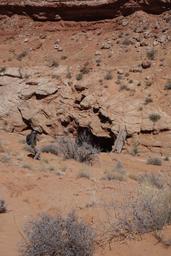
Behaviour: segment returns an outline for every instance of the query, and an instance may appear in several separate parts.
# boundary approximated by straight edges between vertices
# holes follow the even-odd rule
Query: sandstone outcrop
[[[21,131],[30,127],[40,127],[45,134],[56,135],[65,132],[70,132],[72,133],[80,127],[86,127],[90,129],[95,136],[108,138],[112,137],[116,137],[120,130],[121,129],[126,129],[128,135],[131,136],[136,133],[167,130],[171,130],[171,118],[164,110],[161,106],[156,106],[152,105],[146,106],[142,111],[141,106],[143,106],[143,98],[128,98],[126,102],[124,93],[118,93],[115,95],[111,95],[106,92],[102,92],[103,97],[97,93],[91,94],[87,91],[86,94],[80,102],[75,101],[78,97],[74,90],[65,82],[66,85],[61,86],[61,82],[49,78],[41,74],[41,78],[32,77],[32,83],[30,84],[29,79],[23,79],[14,76],[15,72],[12,76],[7,76],[4,84],[3,80],[6,73],[0,77],[0,90],[1,94],[0,115],[0,128],[10,131]],[[159,120],[154,124],[149,117],[151,113],[158,113],[160,116]],[[9,70],[15,70],[14,68]]]
[[[36,0],[2,0],[0,3],[0,14],[13,15],[13,14],[28,15],[36,20],[54,20],[58,21],[62,19],[65,20],[91,20],[108,19],[113,18],[120,15],[127,15],[133,12],[138,10],[142,10],[153,13],[160,13],[167,10],[171,8],[171,0],[148,0],[150,1],[142,0],[127,1],[115,0],[77,0],[73,1],[65,0],[46,0],[44,1],[40,0],[34,1]]]
[[[99,140],[105,140],[105,144],[114,144],[116,138],[126,131],[127,141],[135,136],[160,134],[165,133],[170,134],[171,128],[170,91],[171,87],[170,74],[171,61],[170,56],[171,29],[170,10],[158,16],[138,11],[128,17],[119,17],[111,21],[95,23],[91,22],[69,22],[58,24],[54,22],[34,22],[28,18],[15,15],[11,17],[1,17],[2,37],[1,47],[2,51],[2,56],[0,68],[0,129],[12,132],[21,132],[34,127],[39,127],[43,133],[51,136],[66,135],[76,136],[79,129],[87,129]],[[26,6],[26,2],[8,1],[9,6],[17,3]],[[41,1],[27,1],[28,4],[42,5]],[[78,11],[85,5],[75,2],[78,6]],[[57,44],[62,48],[62,52],[55,48]],[[11,23],[17,24],[14,32]],[[52,6],[58,2],[51,1]],[[73,5],[71,1],[68,7]],[[90,26],[87,30],[85,25]],[[4,0],[0,4],[5,4]],[[69,1],[65,1],[66,6]],[[94,1],[89,1],[92,5]],[[97,6],[100,1],[96,1]],[[19,54],[23,58],[18,58]]]

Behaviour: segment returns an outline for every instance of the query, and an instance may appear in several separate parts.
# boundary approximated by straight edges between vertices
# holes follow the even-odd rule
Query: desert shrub
[[[158,119],[159,121],[161,117],[160,114],[156,113],[152,113],[149,115],[149,119],[154,123],[158,121]]]
[[[23,51],[17,55],[16,54],[16,59],[20,61],[25,57],[28,55],[28,51],[24,50],[26,51]]]
[[[85,143],[93,145],[93,141],[92,137],[89,132],[88,130],[84,130],[80,132],[78,132],[75,142],[76,141],[77,144],[81,146],[84,142]]]
[[[59,64],[57,60],[54,59],[53,58],[49,64],[49,67],[59,67]]]
[[[170,245],[171,247],[171,239],[164,238],[166,237],[160,232],[162,231],[158,231],[157,233],[156,231],[154,235],[157,240],[165,246],[169,247]]]
[[[82,74],[81,72],[77,74],[76,77],[77,81],[84,79],[83,78],[83,72]]]
[[[0,200],[0,213],[5,213],[7,211],[6,208],[5,201],[4,200]]]
[[[1,73],[5,72],[6,68],[7,67],[0,67],[0,73]]]
[[[11,155],[8,153],[3,154],[0,158],[0,162],[5,163],[9,163],[11,160]]]
[[[109,240],[114,239],[119,239],[117,238],[123,239],[132,234],[142,234],[154,231],[160,230],[166,225],[171,223],[171,190],[167,188],[160,190],[156,188],[148,186],[145,186],[140,189],[134,197],[131,197],[128,201],[128,197],[123,204],[119,204],[115,203],[112,205],[110,205],[110,211],[113,206],[114,214],[115,215],[111,215],[113,218],[106,229],[106,233]]]
[[[123,39],[122,44],[126,46],[133,44],[132,43],[132,41],[127,37]]]
[[[165,156],[164,159],[164,161],[169,161],[169,159],[170,161],[169,156]]]
[[[108,71],[105,76],[104,79],[107,80],[112,80],[113,78],[111,71]]]
[[[146,53],[148,59],[150,60],[154,60],[155,59],[156,51],[154,48],[149,48]]]
[[[166,184],[167,183],[166,180],[163,175],[159,174],[147,173],[143,174],[141,174],[141,175],[137,177],[137,181],[141,182],[139,183],[144,183],[148,185],[154,186],[159,189],[165,188],[164,187]]]
[[[83,222],[79,221],[74,214],[69,214],[66,218],[58,217],[60,216],[54,217],[45,214],[35,219],[25,225],[24,231],[26,238],[23,242],[20,248],[20,255],[23,256],[76,256],[92,256],[94,251],[94,240],[95,236],[93,230],[87,225]]]
[[[76,141],[70,138],[66,138],[62,137],[63,138],[58,139],[56,143],[48,145],[44,147],[43,147],[41,151],[44,152],[51,153],[57,155],[61,155],[66,159],[73,159],[80,162],[90,162],[92,159],[93,155],[98,153],[99,151],[99,149],[91,144],[85,141],[80,144]]]
[[[67,71],[66,78],[71,79],[72,77],[72,75],[69,67],[67,67]]]
[[[166,83],[164,87],[165,90],[171,90],[171,79],[169,79]]]
[[[125,181],[127,177],[127,175],[126,171],[123,166],[121,162],[119,161],[117,161],[116,165],[110,170],[106,172],[104,178],[102,178],[110,181],[113,180]]]
[[[126,179],[125,175],[122,175],[122,174],[110,171],[106,173],[104,178],[103,179],[111,181],[112,180],[125,181]]]
[[[83,178],[90,179],[90,174],[88,170],[81,170],[78,175],[78,178]]]
[[[80,70],[80,73],[84,74],[88,74],[90,71],[91,70],[89,66],[89,62],[86,62]]]
[[[153,98],[152,100],[151,96],[147,96],[144,101],[144,105],[146,105],[153,102]]]
[[[152,165],[156,165],[161,166],[162,164],[162,162],[160,158],[154,157],[153,158],[151,157],[147,159],[147,164]]]
[[[146,233],[148,232],[162,229],[164,225],[169,224],[171,223],[171,191],[169,190],[158,190],[150,187],[146,187],[140,191],[136,199],[132,202],[131,206],[132,210],[132,230],[138,233]]]
[[[57,144],[51,144],[44,146],[41,150],[41,152],[52,153],[50,154],[58,155],[60,152],[60,150]]]
[[[128,91],[129,89],[129,87],[127,85],[123,84],[122,83],[119,87],[119,91],[123,91],[124,90]]]
[[[140,144],[136,143],[133,143],[132,148],[131,146],[130,154],[134,156],[138,155],[139,151],[138,145]]]
[[[66,60],[68,57],[66,55],[62,55],[61,58],[61,60]]]
[[[30,165],[25,163],[25,164],[22,165],[22,168],[31,170],[32,168]]]

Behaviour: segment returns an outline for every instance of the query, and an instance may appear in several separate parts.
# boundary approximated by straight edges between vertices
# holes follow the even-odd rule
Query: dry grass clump
[[[133,156],[134,156],[138,155],[139,151],[139,147],[138,149],[139,144],[140,143],[137,142],[133,143],[133,144],[130,150],[130,154]]]
[[[92,229],[86,224],[78,220],[74,214],[69,214],[66,218],[58,217],[60,216],[54,217],[44,214],[38,218],[34,219],[26,225],[24,231],[26,238],[23,242],[20,248],[20,255],[23,256],[73,256],[92,256],[94,252],[94,243],[95,235]]]
[[[123,239],[130,235],[138,234],[142,234],[154,231],[160,230],[166,225],[171,223],[171,188],[166,188],[161,190],[153,187],[145,186],[140,189],[135,197],[130,199],[126,199],[126,202],[118,205],[117,203],[113,204],[109,208],[113,207],[114,213],[112,221],[110,218],[110,224],[106,230],[106,237],[108,234],[108,240],[117,239]]]
[[[151,157],[147,159],[147,164],[151,165],[155,165],[160,166],[162,165],[162,162],[160,158],[156,157]]]
[[[76,80],[79,81],[83,79],[83,72],[82,74],[81,72],[76,75]]]
[[[71,79],[72,77],[71,71],[69,65],[67,68],[66,78]]]
[[[114,180],[125,181],[127,177],[127,173],[122,164],[120,161],[117,161],[116,165],[110,170],[106,172],[104,177],[103,178],[103,179],[111,181],[112,180]]]
[[[161,117],[160,114],[156,113],[152,113],[149,115],[149,119],[154,123],[155,123],[160,120]]]
[[[20,53],[16,55],[16,59],[20,61],[25,57],[28,55],[28,51],[25,50]]]
[[[150,60],[154,60],[156,55],[156,50],[154,48],[151,48],[147,49],[147,50],[146,54],[148,59]]]
[[[74,140],[68,137],[68,138],[63,137],[59,139],[58,139],[56,143],[48,145],[44,147],[43,147],[41,151],[44,152],[51,153],[57,155],[61,155],[66,159],[73,159],[80,162],[89,162],[91,161],[93,156],[99,152],[99,149],[91,144],[89,143],[88,138],[86,143],[86,141],[82,141],[80,144],[78,141],[74,141]]]
[[[90,174],[88,170],[81,170],[78,175],[78,178],[81,178],[90,179]]]
[[[11,155],[8,153],[4,153],[0,158],[0,162],[5,163],[9,163],[11,160]]]
[[[162,174],[146,173],[144,174],[139,175],[136,179],[138,182],[143,183],[147,185],[156,187],[156,188],[160,189],[164,188],[167,184],[166,179]]]
[[[107,80],[112,80],[113,79],[112,72],[110,71],[108,71],[105,75],[104,79]]]
[[[167,247],[171,246],[171,239],[164,238],[166,237],[160,232],[155,232],[155,234],[154,235],[157,240],[165,246]]]
[[[5,201],[4,200],[0,200],[0,213],[4,213],[8,210],[6,208]]]
[[[164,87],[165,90],[171,90],[171,79],[169,79],[166,83]]]
[[[84,74],[88,74],[91,70],[90,65],[89,67],[89,62],[88,62],[84,63],[84,64],[80,69],[80,73]]]

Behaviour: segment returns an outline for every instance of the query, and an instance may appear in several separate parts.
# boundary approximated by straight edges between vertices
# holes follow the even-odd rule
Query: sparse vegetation
[[[171,79],[169,79],[166,83],[164,87],[165,90],[171,90]]]
[[[20,61],[25,57],[27,56],[28,52],[25,50],[20,53],[16,55],[16,59]]]
[[[0,73],[1,73],[5,72],[6,68],[7,67],[0,67]]]
[[[63,138],[58,139],[56,143],[48,145],[44,147],[43,147],[41,151],[44,152],[51,153],[57,155],[61,155],[66,159],[73,159],[80,162],[90,162],[92,159],[93,155],[97,154],[100,150],[96,147],[91,144],[88,139],[80,144],[78,141],[74,141],[74,140],[70,138],[66,138],[62,137]]]
[[[122,83],[119,87],[119,91],[125,90],[128,91],[129,89],[129,87],[127,85],[123,84]]]
[[[102,59],[98,58],[96,60],[96,65],[99,66],[100,66],[101,62],[101,60]]]
[[[83,256],[92,256],[94,252],[94,243],[95,235],[92,229],[87,225],[83,222],[78,220],[78,219],[74,214],[70,214],[65,218],[59,217],[61,216],[54,217],[44,214],[38,218],[33,220],[26,225],[24,231],[27,238],[23,242],[20,248],[20,256],[53,256],[57,255],[66,256],[76,255]]]
[[[70,67],[67,67],[67,71],[66,78],[71,79],[72,77],[71,70],[70,72]]]
[[[153,98],[152,100],[151,96],[147,96],[144,101],[144,105],[146,105],[153,102]]]
[[[0,200],[0,213],[4,213],[8,210],[6,208],[5,201],[4,200]]]
[[[88,74],[90,71],[91,70],[89,66],[89,62],[86,62],[80,70],[80,73],[84,74]]]
[[[128,46],[132,44],[131,40],[127,37],[125,37],[122,42],[123,45]]]
[[[169,156],[166,155],[164,158],[164,161],[169,161],[169,159],[170,161]]]
[[[154,123],[155,123],[160,120],[161,117],[160,114],[156,113],[152,113],[149,115],[149,119]]]
[[[161,189],[165,187],[167,183],[167,182],[163,175],[159,174],[149,173],[144,173],[146,174],[142,174],[136,177],[138,178],[136,180],[141,183],[151,186],[153,186],[159,189]]]
[[[4,163],[9,163],[11,160],[11,155],[7,153],[5,154],[3,154],[0,159],[1,162]]]
[[[30,165],[28,164],[24,164],[23,163],[22,168],[31,170],[32,169]]]
[[[66,60],[68,57],[66,55],[62,55],[61,58],[61,60]]]
[[[116,238],[120,238],[124,239],[130,234],[142,234],[147,233],[153,231],[161,230],[164,226],[171,223],[171,190],[167,188],[160,190],[156,188],[148,186],[142,187],[134,197],[126,200],[123,204],[118,205],[117,203],[112,205],[114,212],[114,219],[112,223],[111,219],[108,229],[107,227],[107,233],[110,241]]]
[[[112,80],[113,78],[111,71],[108,71],[105,76],[104,79],[107,80]]]
[[[55,68],[59,67],[59,63],[58,59],[57,59],[53,56],[49,56],[45,58],[45,60],[47,64],[47,66],[51,68],[52,67],[57,67]]]
[[[154,48],[149,48],[146,53],[148,59],[150,60],[154,60],[155,59],[156,51]]]
[[[163,245],[167,247],[171,246],[171,239],[169,239],[165,238],[163,234],[162,235],[161,231],[158,231],[154,233],[155,238],[159,241],[158,242],[162,243]]]
[[[81,72],[77,74],[76,79],[77,80],[79,81],[83,79],[83,72],[82,74]]]
[[[110,170],[106,172],[105,171],[105,175],[103,179],[110,180],[108,181],[113,180],[125,181],[127,177],[127,175],[126,171],[123,166],[121,162],[119,160],[114,167]]]
[[[0,153],[4,153],[5,151],[4,146],[2,141],[0,139]]]
[[[83,178],[90,179],[90,174],[88,170],[81,170],[78,175],[78,178]]]
[[[147,159],[147,164],[151,165],[155,165],[160,166],[162,165],[162,162],[160,158],[156,157],[151,157]]]
[[[140,144],[136,143],[133,143],[132,148],[131,146],[130,154],[134,156],[138,155],[139,151],[138,145]]]
[[[116,172],[108,171],[110,172],[106,172],[104,179],[107,180],[111,181],[112,180],[125,181],[126,179],[127,178],[123,175]]]

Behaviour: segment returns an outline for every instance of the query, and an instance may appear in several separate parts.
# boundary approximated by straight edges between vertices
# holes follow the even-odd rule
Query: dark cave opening
[[[76,144],[77,142],[80,146],[81,145],[85,142],[92,145],[94,147],[95,147],[99,148],[100,152],[111,152],[112,150],[113,144],[114,146],[115,137],[111,135],[111,137],[97,136],[94,135],[89,128],[85,127],[79,127],[77,131]]]

